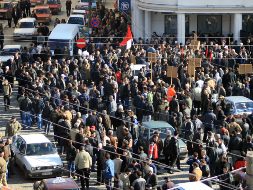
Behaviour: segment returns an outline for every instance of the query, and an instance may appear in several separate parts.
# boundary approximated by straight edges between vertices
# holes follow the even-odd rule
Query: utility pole
[[[88,30],[89,36],[88,35],[89,41],[90,43],[90,41],[91,31],[90,33],[91,29],[90,30],[91,26],[91,15],[92,13],[91,12],[92,8],[91,10],[92,4],[92,0],[89,0],[89,4],[88,9],[89,13],[88,24],[88,28],[89,32]]]
[[[253,151],[247,151],[246,164],[246,178],[247,190],[252,190],[253,188],[253,179],[252,181],[253,177]]]

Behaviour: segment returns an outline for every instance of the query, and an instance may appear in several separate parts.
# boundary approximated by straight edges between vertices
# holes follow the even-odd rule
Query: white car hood
[[[61,159],[58,154],[50,154],[48,155],[29,156],[26,156],[24,157],[26,160],[31,166],[32,167],[50,166],[63,165],[62,161],[61,160]]]
[[[6,62],[13,56],[11,55],[7,55],[5,56],[0,56],[0,61],[2,62]]]
[[[14,30],[14,34],[30,34],[35,33],[36,29],[34,28],[17,28]]]

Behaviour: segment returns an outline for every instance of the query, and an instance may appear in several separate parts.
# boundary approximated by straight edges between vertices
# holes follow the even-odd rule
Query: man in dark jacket
[[[47,135],[50,131],[51,127],[51,120],[50,122],[51,113],[53,112],[53,108],[50,104],[49,101],[46,101],[45,104],[45,106],[42,112],[43,123],[44,123],[45,128],[45,132]]]
[[[149,189],[156,190],[157,188],[158,180],[156,174],[153,173],[153,168],[150,167],[149,171],[148,172],[144,178],[146,181],[146,187],[149,187]]]
[[[43,101],[40,97],[39,95],[36,95],[32,105],[35,116],[36,114],[37,120],[37,125],[38,129],[42,129],[43,124],[42,117],[42,112],[45,106]]]
[[[70,177],[70,176],[74,177],[75,167],[75,159],[77,152],[76,148],[73,145],[71,139],[68,143],[68,145],[66,147],[66,159],[68,163],[68,168],[69,172],[68,177]]]
[[[216,125],[216,115],[214,114],[212,109],[210,108],[208,112],[207,112],[203,115],[203,119],[202,121],[204,125],[204,136],[203,141],[206,142],[207,134],[209,131],[213,132],[214,128],[215,123]]]

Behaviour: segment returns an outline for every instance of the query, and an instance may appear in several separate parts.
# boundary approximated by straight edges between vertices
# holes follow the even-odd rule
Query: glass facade
[[[222,16],[220,15],[198,15],[197,18],[198,33],[201,34],[212,34],[210,35],[217,34],[222,34]]]

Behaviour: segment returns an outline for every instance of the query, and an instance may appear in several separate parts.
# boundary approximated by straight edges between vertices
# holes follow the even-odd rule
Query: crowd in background
[[[91,171],[96,171],[98,184],[106,183],[108,189],[114,188],[125,189],[157,189],[159,170],[165,168],[170,173],[181,170],[180,163],[180,152],[178,140],[180,137],[186,142],[189,158],[186,162],[189,166],[189,181],[196,181],[213,176],[221,175],[220,189],[225,190],[230,188],[224,184],[231,184],[245,188],[247,184],[240,178],[235,178],[230,172],[241,167],[245,167],[245,157],[248,151],[252,151],[253,114],[243,116],[239,124],[224,101],[225,96],[243,96],[253,99],[253,77],[238,74],[239,63],[251,63],[252,55],[252,39],[248,39],[246,44],[228,43],[228,39],[224,38],[203,40],[199,50],[193,50],[189,44],[195,33],[190,36],[185,45],[178,44],[173,36],[159,36],[155,33],[148,39],[135,39],[134,43],[130,49],[119,48],[119,44],[126,32],[129,21],[128,16],[115,10],[109,10],[102,6],[91,14],[101,20],[101,26],[93,30],[86,47],[82,49],[75,48],[74,56],[69,56],[67,49],[57,49],[52,56],[50,50],[46,45],[33,43],[20,54],[18,53],[5,63],[1,63],[1,89],[5,97],[5,108],[8,112],[11,104],[10,99],[15,76],[18,83],[18,93],[17,100],[19,104],[22,128],[29,129],[35,124],[48,135],[53,130],[54,137],[60,148],[60,153],[65,154],[68,162],[69,176],[75,177],[76,171],[80,177],[82,189],[89,189],[89,177]],[[150,120],[166,121],[175,129],[175,133],[167,132],[165,139],[161,139],[160,131],[155,131],[150,138],[145,135],[145,129],[141,123]],[[202,58],[201,67],[196,68],[195,76],[190,76],[187,72],[189,58]],[[21,126],[13,117],[6,129],[6,136],[10,137],[18,133]],[[178,66],[177,78],[171,78],[167,76],[167,66]],[[140,69],[137,79],[130,68],[132,63],[147,65]],[[152,63],[152,68],[146,52],[156,52],[156,62]],[[166,178],[166,183],[160,188],[167,189],[174,186],[172,181]],[[214,94],[219,102],[219,106],[213,100]],[[160,160],[161,155],[165,155],[165,160]],[[213,186],[209,180],[206,185]],[[209,85],[209,81],[213,81],[214,85]]]

